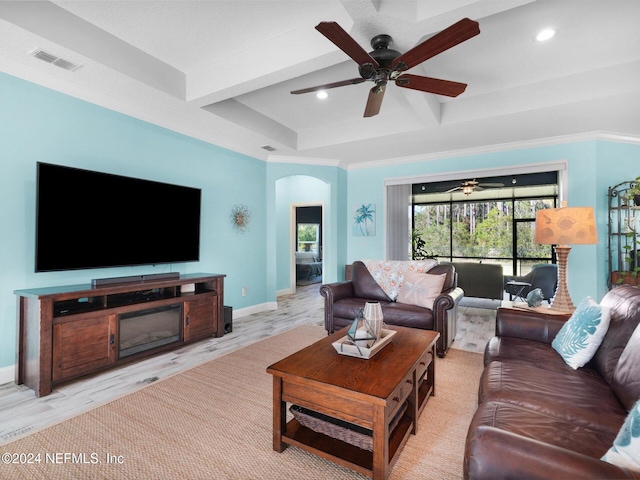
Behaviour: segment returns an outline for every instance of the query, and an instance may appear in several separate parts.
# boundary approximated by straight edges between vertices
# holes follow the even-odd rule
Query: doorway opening
[[[292,205],[292,252],[293,260],[292,285],[296,287],[310,285],[316,283],[322,283],[323,267],[323,204],[318,204]]]

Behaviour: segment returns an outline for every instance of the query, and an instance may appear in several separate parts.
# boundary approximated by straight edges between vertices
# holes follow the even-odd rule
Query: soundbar
[[[92,287],[98,287],[116,284],[136,283],[153,280],[172,279],[176,279],[180,277],[180,272],[170,272],[168,273],[163,273],[127,276],[121,277],[112,277],[96,279],[92,279],[91,283]]]
[[[163,273],[151,274],[142,275],[142,280],[145,281],[149,280],[172,279],[176,279],[180,277],[180,273],[178,272],[171,272],[167,273]]]

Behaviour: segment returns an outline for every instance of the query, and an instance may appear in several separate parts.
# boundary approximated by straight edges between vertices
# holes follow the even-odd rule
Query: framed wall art
[[[362,204],[354,209],[352,228],[353,236],[375,236],[376,218],[376,204]]]

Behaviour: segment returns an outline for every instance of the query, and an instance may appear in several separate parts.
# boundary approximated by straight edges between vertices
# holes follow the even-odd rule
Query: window
[[[433,205],[413,205],[413,228],[425,242],[425,248],[430,251],[441,257],[451,257],[451,237],[450,205],[446,204],[437,204]]]
[[[554,262],[551,246],[534,244],[536,210],[555,207],[557,203],[557,172],[486,179],[491,187],[478,189],[466,194],[456,187],[460,182],[421,184],[413,186],[412,215],[412,230],[425,241],[425,249],[435,254],[440,261],[478,261],[501,264],[505,275],[523,275],[529,272],[534,264]]]
[[[298,252],[310,252],[319,253],[319,238],[320,224],[307,224],[299,223],[297,226],[297,240],[298,238],[297,249]]]

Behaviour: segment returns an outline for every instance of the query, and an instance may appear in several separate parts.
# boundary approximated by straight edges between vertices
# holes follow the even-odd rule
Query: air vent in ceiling
[[[276,150],[275,148],[269,145],[264,145],[260,147],[270,152],[272,152]]]
[[[41,60],[52,64],[69,71],[74,71],[82,67],[82,65],[78,65],[74,63],[64,59],[58,57],[52,54],[41,49],[35,49],[29,54]]]

